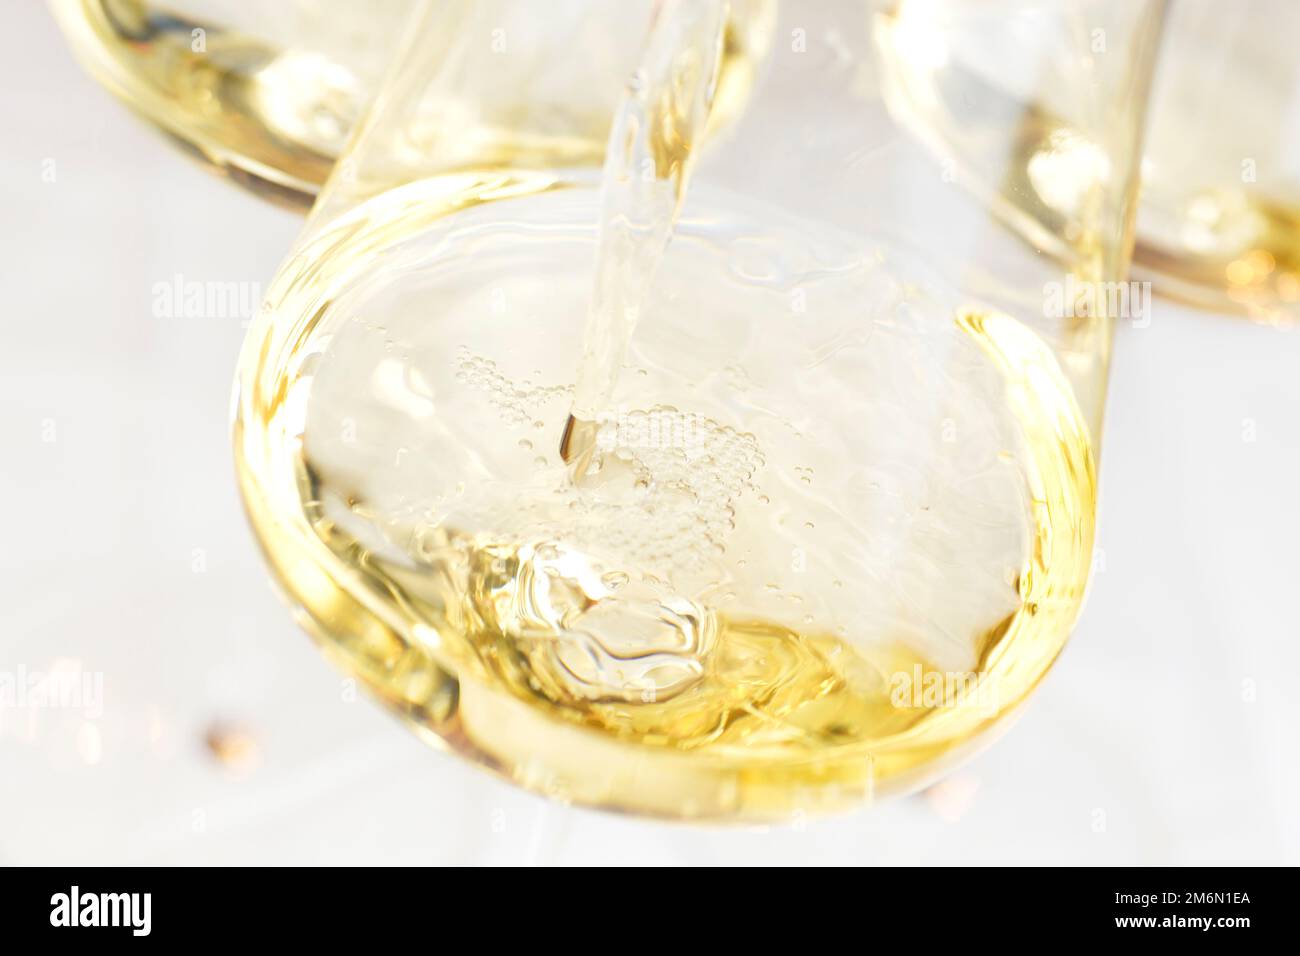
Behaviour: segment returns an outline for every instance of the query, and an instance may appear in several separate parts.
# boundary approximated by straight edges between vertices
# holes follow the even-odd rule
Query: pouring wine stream
[[[607,409],[643,306],[672,233],[688,184],[697,139],[705,125],[714,93],[722,49],[726,0],[667,0],[655,14],[640,69],[631,78],[611,130],[602,177],[595,276],[576,382],[574,403],[561,437],[560,454],[579,479],[586,473],[596,447],[601,416]]]

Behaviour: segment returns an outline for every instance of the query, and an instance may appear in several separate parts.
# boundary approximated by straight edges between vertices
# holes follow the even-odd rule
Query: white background
[[[1293,687],[1300,674],[1300,329],[1272,329],[1158,303],[1149,328],[1124,327],[1117,339],[1105,443],[1100,543],[1105,561],[1070,646],[1017,725],[998,743],[933,791],[836,819],[762,829],[712,829],[652,823],[548,804],[424,746],[368,700],[344,701],[340,681],[274,596],[239,507],[228,444],[229,395],[242,329],[237,319],[159,319],[152,316],[153,285],[174,280],[266,283],[301,223],[189,164],[77,69],[42,4],[13,4],[0,37],[0,310],[0,673],[78,666],[104,675],[104,715],[94,722],[67,710],[0,709],[0,863],[794,863],[1300,863],[1300,704]],[[203,740],[213,722],[245,727],[257,747],[251,766],[231,767],[215,759]]]

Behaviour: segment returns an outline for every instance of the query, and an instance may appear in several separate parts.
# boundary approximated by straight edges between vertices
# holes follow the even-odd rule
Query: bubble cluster
[[[512,500],[502,523],[522,536],[565,541],[612,557],[632,570],[667,575],[675,568],[695,568],[725,552],[728,537],[735,527],[735,502],[751,485],[764,460],[755,436],[720,423],[708,417],[664,404],[644,409],[622,410],[604,417],[598,427],[596,452],[584,473],[559,479],[538,496],[521,495]],[[493,360],[462,347],[456,354],[456,380],[483,393],[508,424],[540,432],[546,427],[539,410],[554,399],[571,397],[571,385],[544,386],[508,378]],[[536,469],[550,467],[550,459],[540,455],[529,460]],[[519,440],[518,448],[531,450],[536,441]]]
[[[606,547],[644,566],[662,571],[672,567],[695,567],[722,554],[735,524],[735,502],[751,485],[764,460],[756,437],[704,416],[659,404],[649,409],[628,411],[602,424],[597,441],[598,451],[590,473],[579,481],[571,509],[578,527],[598,537]]]
[[[455,358],[455,378],[458,383],[464,384],[484,393],[508,425],[521,426],[532,422],[536,428],[544,427],[544,422],[536,421],[536,410],[553,399],[569,396],[573,393],[573,385],[539,385],[529,379],[513,380],[502,373],[495,361],[472,352],[463,346],[458,349]]]

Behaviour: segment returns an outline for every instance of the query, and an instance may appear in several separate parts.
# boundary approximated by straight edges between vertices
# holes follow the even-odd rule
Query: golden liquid
[[[594,282],[574,390],[574,407],[564,427],[559,448],[564,462],[576,464],[579,477],[587,470],[601,417],[616,384],[646,298],[651,290],[688,187],[697,145],[711,110],[724,43],[726,4],[720,0],[700,0],[690,3],[665,3],[654,20],[639,69],[630,82],[612,126],[602,177]]]
[[[1190,304],[1217,310],[1240,312],[1260,322],[1285,326],[1300,320],[1300,206],[1279,205],[1252,195],[1250,190],[1202,185],[1172,200],[1160,213],[1172,212],[1181,238],[1168,242],[1153,230],[1142,236],[1134,257],[1141,273],[1154,275],[1163,294]],[[1151,217],[1157,215],[1157,200],[1151,197],[1146,208]]]
[[[331,16],[317,15],[302,0],[262,9],[225,2],[203,3],[186,0],[161,4],[137,0],[55,0],[51,7],[83,66],[120,99],[193,155],[262,197],[305,210],[330,172],[353,126],[368,102],[412,5],[411,0],[388,0],[333,9]],[[223,23],[222,16],[267,21],[270,37]]]
[[[1135,264],[1154,278],[1163,293],[1217,311],[1240,312],[1260,321],[1286,325],[1300,319],[1300,166],[1295,161],[1298,124],[1294,92],[1300,79],[1293,44],[1300,22],[1295,5],[1282,0],[1229,7],[1202,0],[1171,5],[1152,92],[1143,163],[1143,183]]]
[[[351,130],[374,96],[413,8],[415,0],[368,0],[364,3],[324,0],[277,0],[272,4],[245,4],[237,0],[175,0],[171,4],[139,0],[52,0],[51,7],[81,64],[108,89],[196,158],[264,198],[306,211],[347,143]],[[529,153],[540,166],[600,165],[621,72],[619,42],[634,56],[643,9],[627,8],[627,36],[605,35],[606,48],[589,57],[571,36],[543,65],[589,70],[615,68],[610,77],[593,77],[582,87],[591,101],[567,103],[568,136],[525,140],[507,128],[480,131],[480,138],[498,137],[494,148],[502,157]],[[757,64],[770,40],[771,0],[743,0],[728,23],[710,129],[719,129],[729,124],[749,96]],[[530,83],[523,77],[516,85],[520,116],[529,110]],[[475,146],[479,159],[489,163],[487,142]]]
[[[597,184],[575,175],[470,172],[409,184],[358,206],[303,243],[277,277],[241,358],[235,439],[241,489],[257,536],[301,619],[330,655],[423,734],[532,789],[581,803],[680,818],[762,819],[832,809],[921,785],[991,734],[1036,685],[1061,649],[1081,603],[1091,561],[1096,482],[1089,434],[1052,350],[1027,325],[951,295],[913,252],[838,234],[716,190],[695,190],[665,254],[578,481],[555,449],[574,400],[574,360],[585,332],[599,204]]]
[[[1026,100],[1003,86],[1018,71],[1013,63],[992,69],[987,45],[969,42],[947,51],[945,41],[986,30],[987,12],[977,5],[900,0],[887,14],[878,14],[875,34],[889,107],[898,120],[960,171],[963,182],[1032,245],[1076,264],[1079,275],[1094,279],[1115,272],[1116,263],[1099,261],[1119,227],[1120,210],[1107,208],[1114,175],[1130,151],[1143,149],[1133,265],[1138,278],[1152,279],[1159,294],[1210,310],[1240,313],[1276,325],[1300,320],[1300,177],[1291,156],[1295,112],[1290,99],[1295,69],[1292,30],[1262,26],[1292,13],[1286,5],[1257,13],[1203,1],[1171,5],[1143,143],[1109,140],[1124,125],[1105,112],[1077,114],[1080,103],[1100,104],[1090,87],[1094,61],[1078,55],[1077,38],[1095,28],[1082,7],[1071,11],[1078,20],[1064,50],[1034,63],[1043,73],[1030,91],[1042,100]],[[1132,89],[1124,94],[1126,104],[1137,99]]]

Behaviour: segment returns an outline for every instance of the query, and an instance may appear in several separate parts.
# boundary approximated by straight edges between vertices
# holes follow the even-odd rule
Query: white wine
[[[311,230],[277,278],[242,354],[235,447],[246,506],[272,565],[322,646],[424,734],[528,786],[570,801],[679,818],[761,819],[841,807],[923,784],[981,741],[1025,698],[1059,653],[1080,606],[1091,564],[1095,493],[1094,441],[1074,395],[1105,368],[1091,319],[1036,320],[1038,329],[1069,344],[1070,378],[1034,328],[958,292],[904,241],[849,233],[714,186],[690,184],[692,162],[723,73],[723,3],[664,3],[612,129],[603,176],[577,168],[545,172],[495,162],[430,176],[361,201]]]
[[[378,92],[384,73],[402,43],[418,33],[412,19],[417,0],[283,0],[256,4],[233,0],[52,0],[51,7],[78,60],[99,82],[192,155],[262,197],[299,209],[308,209],[337,162],[354,127]],[[460,131],[480,161],[505,162],[526,155],[542,165],[600,165],[621,80],[634,64],[649,0],[607,0],[603,3],[513,4],[439,1],[435,24],[459,22],[438,50],[460,66],[489,51],[469,102],[422,102],[419,130],[407,126],[390,146],[395,161],[381,187],[416,177],[397,160],[402,147],[414,151],[419,164],[451,115],[481,113],[481,128]],[[770,44],[774,0],[734,0],[723,36],[719,76],[709,126],[715,132],[733,121],[750,94],[758,65]],[[567,124],[566,136],[537,135],[536,130],[559,117]]]
[[[370,100],[415,0],[371,0],[363,4],[342,4],[319,0],[279,0],[271,4],[249,4],[226,0],[53,0],[51,7],[80,62],[99,82],[193,155],[262,197],[305,210],[330,172],[352,128]]]
[[[646,298],[652,287],[687,190],[697,145],[710,112],[722,58],[726,4],[720,0],[704,0],[695,4],[666,2],[658,11],[640,67],[630,81],[612,125],[602,177],[594,278],[581,356],[577,366],[573,408],[560,439],[561,458],[576,465],[576,477],[582,478],[591,459],[599,416],[603,415],[620,373]]]
[[[981,739],[1025,698],[1060,651],[1080,605],[1091,562],[1096,483],[1090,435],[1052,350],[1024,324],[955,295],[909,249],[837,233],[719,189],[695,187],[649,291],[579,481],[556,448],[574,401],[575,358],[585,333],[600,205],[598,183],[583,175],[482,171],[437,177],[387,192],[343,215],[303,243],[275,281],[242,355],[235,443],[242,490],[257,536],[304,622],[332,656],[426,735],[530,787],[573,801],[666,816],[759,819],[833,808],[922,784]]]
[[[1300,320],[1300,167],[1294,160],[1299,118],[1293,93],[1300,78],[1294,48],[1300,20],[1294,4],[1276,1],[1229,8],[1208,1],[1173,4],[1154,84],[1143,162],[1142,201],[1138,217],[1135,263],[1154,276],[1162,294],[1217,311],[1241,312],[1257,320],[1282,325]]]
[[[1058,29],[1027,45],[1010,23],[1033,19],[1033,12],[1007,6],[901,0],[880,5],[875,36],[886,99],[893,113],[1026,241],[1065,260],[1072,255],[1085,263],[1123,231],[1114,218],[1128,214],[1124,205],[1108,206],[1119,157],[1141,152],[1141,186],[1133,257],[1139,276],[1154,278],[1157,293],[1212,310],[1243,313],[1259,321],[1285,326],[1300,316],[1300,169],[1292,159],[1297,123],[1291,96],[1298,79],[1293,39],[1300,22],[1293,3],[1273,0],[1250,7],[1192,0],[1169,5],[1169,25],[1152,84],[1150,119],[1141,138],[1125,123],[1111,123],[1079,93],[1098,81],[1106,31],[1098,26],[1099,9],[1077,4],[1064,7]],[[1141,85],[1130,81],[1116,88],[1129,103]],[[1077,49],[1078,36],[1092,37],[1087,51]]]

